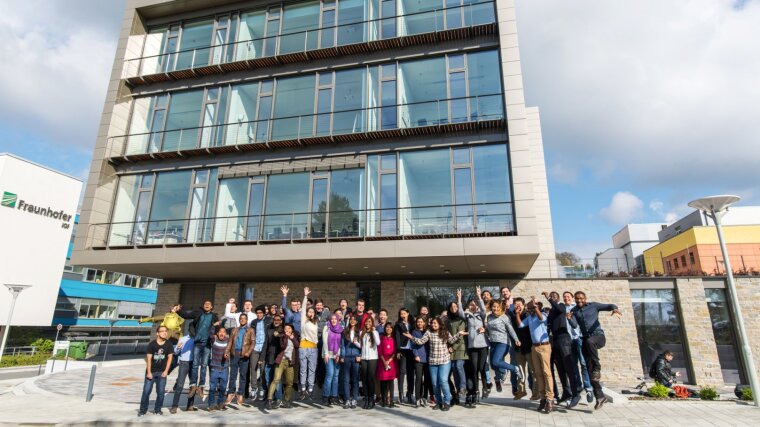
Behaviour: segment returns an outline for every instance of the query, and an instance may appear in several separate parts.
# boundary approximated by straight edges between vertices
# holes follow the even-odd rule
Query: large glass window
[[[475,121],[480,120],[494,120],[503,118],[503,112],[501,90],[501,78],[494,78],[494,71],[500,68],[498,55],[498,51],[483,51],[474,53],[467,54],[467,68],[470,102],[470,112],[471,120]]]
[[[735,333],[735,327],[732,320],[726,298],[726,293],[725,289],[717,289],[705,288],[707,306],[708,306],[715,341],[724,382],[732,384],[746,384],[742,361],[738,348]]]
[[[238,241],[245,240],[246,209],[249,178],[244,177],[242,178],[224,179],[219,181],[218,200],[217,200],[214,224],[214,230],[213,241]]]
[[[365,35],[367,14],[365,9],[366,5],[366,0],[340,0],[338,3],[338,44],[341,45],[359,43],[366,40]]]
[[[366,79],[365,68],[335,72],[335,86],[333,124],[333,134],[337,134],[361,132],[365,130],[365,119]]]
[[[332,170],[330,177],[330,237],[340,237],[363,236],[364,232],[364,169]]]
[[[214,20],[199,21],[201,22],[190,23],[183,26],[180,40],[179,51],[176,62],[176,70],[187,69],[207,65],[210,59],[212,36],[214,25]]]
[[[186,149],[195,148],[197,144],[198,136],[198,129],[200,122],[204,99],[204,90],[191,90],[172,94],[169,104],[169,109],[165,127],[166,131],[163,137],[163,145],[161,151],[174,151]]]
[[[108,242],[109,246],[115,246],[131,244],[131,239],[134,216],[138,198],[139,188],[139,175],[126,175],[120,177],[111,220],[112,224],[110,230]]]
[[[284,8],[282,22],[279,53],[284,54],[316,49],[318,45],[318,33],[320,14],[320,1],[310,1],[306,2],[286,5]]]
[[[402,152],[400,156],[399,183],[399,227],[402,235],[437,234],[454,231],[452,210],[451,163],[448,149],[407,152]]]
[[[486,146],[477,146],[472,148],[474,175],[475,198],[477,217],[478,231],[513,231],[512,210],[511,203],[511,191],[509,179],[509,171],[506,145],[490,145]]]
[[[633,289],[631,293],[632,301],[642,363],[643,372],[647,373],[657,356],[666,350],[671,350],[674,354],[672,365],[674,372],[680,372],[685,382],[690,383],[690,370],[688,366],[688,358],[685,351],[681,323],[681,319],[678,309],[675,290],[671,289],[649,289],[645,290]]]
[[[431,316],[437,316],[447,309],[449,302],[456,302],[456,293],[457,289],[461,288],[463,293],[462,298],[464,305],[472,298],[476,298],[475,291],[475,286],[480,286],[482,291],[489,291],[493,295],[498,295],[499,289],[498,282],[465,280],[459,281],[453,281],[411,281],[405,282],[404,293],[404,306],[410,310],[413,315],[416,315],[422,306],[428,307]]]
[[[192,171],[167,172],[158,174],[154,192],[154,199],[150,211],[150,222],[148,228],[148,244],[167,244],[184,242],[185,236],[185,219],[187,215],[188,204],[192,175]]]
[[[238,34],[236,49],[236,60],[240,61],[248,59],[253,59],[263,56],[263,40],[265,28],[266,10],[261,10],[242,14],[240,18],[240,30]]]
[[[444,29],[443,14],[441,10],[443,6],[441,0],[398,0],[399,14],[404,15],[401,19],[401,35],[411,35],[439,31]]]
[[[307,236],[309,198],[309,189],[310,173],[304,173],[296,173],[273,175],[268,178],[268,184],[265,207],[266,216],[264,221],[263,240],[303,239]]]
[[[399,103],[403,105],[400,109],[401,127],[412,127],[436,125],[446,122],[448,117],[447,88],[446,58],[441,57],[423,60],[400,63],[398,69]]]
[[[311,136],[313,123],[315,74],[278,80],[276,86],[273,126],[271,140],[293,139]]]
[[[224,145],[230,145],[245,144],[254,141],[255,137],[254,133],[259,85],[258,82],[233,86],[231,91]]]

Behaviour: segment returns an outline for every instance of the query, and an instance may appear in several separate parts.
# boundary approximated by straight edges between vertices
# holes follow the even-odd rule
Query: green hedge
[[[2,361],[0,361],[0,367],[4,367],[25,366],[45,364],[47,360],[51,358],[51,353],[36,353],[33,355],[25,355],[7,356],[3,356]]]

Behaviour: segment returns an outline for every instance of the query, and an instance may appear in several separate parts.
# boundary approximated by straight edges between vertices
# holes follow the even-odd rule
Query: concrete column
[[[677,299],[677,305],[683,321],[683,330],[685,341],[685,346],[688,350],[694,375],[693,382],[698,385],[723,385],[723,379],[721,370],[708,307],[706,303],[703,283],[701,278],[676,279]]]
[[[404,306],[404,281],[381,281],[381,304],[388,312],[390,321],[395,322],[397,319],[398,310]]]

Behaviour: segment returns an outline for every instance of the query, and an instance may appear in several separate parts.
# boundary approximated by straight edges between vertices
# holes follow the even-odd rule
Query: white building
[[[0,269],[0,284],[32,285],[19,295],[11,322],[11,326],[49,326],[52,320],[67,252],[71,239],[82,182],[77,179],[10,154],[0,153],[0,192],[2,199],[0,210],[0,258],[2,262]],[[6,325],[13,295],[3,287],[0,291],[0,326]]]
[[[612,236],[613,247],[604,251],[596,256],[595,261],[597,271],[601,274],[609,273],[630,272],[636,269],[639,271],[644,271],[643,251],[659,243],[658,233],[668,225],[664,223],[645,223],[643,224],[628,224]]]

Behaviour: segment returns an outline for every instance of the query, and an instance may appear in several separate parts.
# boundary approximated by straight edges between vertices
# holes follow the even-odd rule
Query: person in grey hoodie
[[[521,345],[508,316],[504,313],[501,301],[496,300],[492,300],[490,304],[491,314],[488,314],[486,326],[490,343],[490,358],[491,366],[496,372],[496,388],[498,392],[502,392],[502,387],[501,383],[507,371],[514,372],[517,378],[518,383],[523,380],[523,374],[521,369],[517,366],[508,363],[504,361],[505,356],[509,353],[511,343],[510,337],[518,348]],[[480,307],[484,311],[485,307]]]
[[[478,401],[479,394],[478,375],[482,384],[484,397],[487,397],[488,393],[486,374],[487,369],[486,362],[489,348],[489,344],[486,332],[485,323],[486,316],[482,299],[480,287],[476,287],[476,293],[479,304],[477,304],[473,298],[469,300],[465,310],[462,303],[462,293],[461,289],[457,289],[457,299],[460,313],[462,313],[467,323],[467,349],[468,357],[467,394],[465,402],[465,406],[474,406]]]

